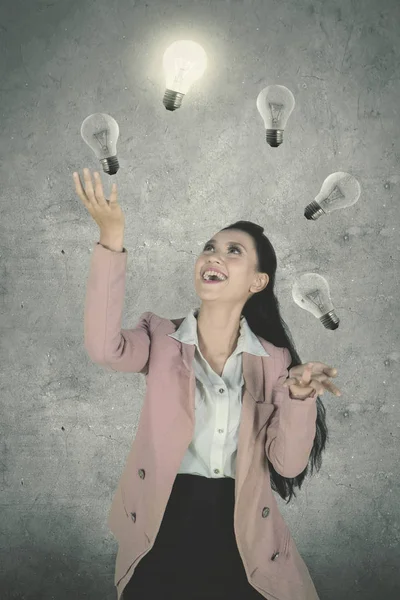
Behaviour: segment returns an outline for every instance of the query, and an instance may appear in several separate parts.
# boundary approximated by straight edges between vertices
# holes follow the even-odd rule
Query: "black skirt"
[[[249,584],[237,546],[234,529],[235,480],[229,477],[216,479],[190,474],[177,474],[159,531],[152,549],[141,559],[123,592],[122,600],[260,600],[264,597]]]

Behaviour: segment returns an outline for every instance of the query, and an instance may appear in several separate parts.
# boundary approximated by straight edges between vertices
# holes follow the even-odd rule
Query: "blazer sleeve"
[[[90,358],[93,362],[115,371],[141,373],[147,375],[150,349],[151,332],[153,312],[146,312],[141,315],[135,329],[121,329],[121,325],[125,291],[127,259],[127,252],[113,252],[98,244],[94,248],[92,257],[86,295],[84,321],[84,346]]]
[[[317,395],[301,400],[291,399],[289,395],[289,388],[282,386],[289,376],[288,369],[291,362],[291,356],[288,348],[279,348],[282,352],[282,366],[280,374],[273,388],[272,401],[275,407],[266,430],[266,455],[278,473],[287,478],[293,478],[302,473],[308,463],[316,432],[317,409],[316,404]]]

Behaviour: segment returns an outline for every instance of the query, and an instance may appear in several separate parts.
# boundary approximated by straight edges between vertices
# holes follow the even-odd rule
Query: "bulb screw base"
[[[119,162],[117,156],[112,156],[104,159],[100,159],[103,169],[104,172],[110,175],[113,175],[117,173],[119,169]]]
[[[166,88],[163,99],[163,103],[166,109],[171,111],[175,111],[177,109],[181,107],[182,101],[185,94],[172,90]]]
[[[334,330],[338,328],[339,327],[339,323],[340,321],[336,314],[334,310],[332,310],[327,313],[321,317],[320,318],[321,323],[323,324],[326,329]]]
[[[278,147],[283,141],[283,129],[267,129],[266,132],[266,140],[268,144],[272,147]]]
[[[324,215],[324,211],[321,207],[316,201],[312,201],[311,203],[307,205],[304,211],[304,215],[306,219],[311,220],[317,220],[323,213]]]

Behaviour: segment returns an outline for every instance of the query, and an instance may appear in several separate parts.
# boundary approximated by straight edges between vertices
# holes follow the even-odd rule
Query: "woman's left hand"
[[[303,400],[311,396],[314,390],[314,396],[323,394],[327,390],[339,397],[342,395],[340,391],[328,378],[337,376],[337,369],[320,362],[310,362],[305,364],[295,366],[290,369],[289,376],[283,384],[284,387],[289,387],[289,394],[291,399],[296,399]]]

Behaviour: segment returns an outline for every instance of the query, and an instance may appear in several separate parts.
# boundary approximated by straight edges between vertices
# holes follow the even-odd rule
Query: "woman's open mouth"
[[[211,284],[222,283],[227,280],[218,280],[220,279],[212,280],[206,280],[202,278],[202,281],[207,284]]]
[[[201,278],[204,283],[222,283],[227,280],[227,276],[226,276],[222,274],[218,274],[218,276],[215,272],[213,273],[209,273],[208,275],[202,274]]]

